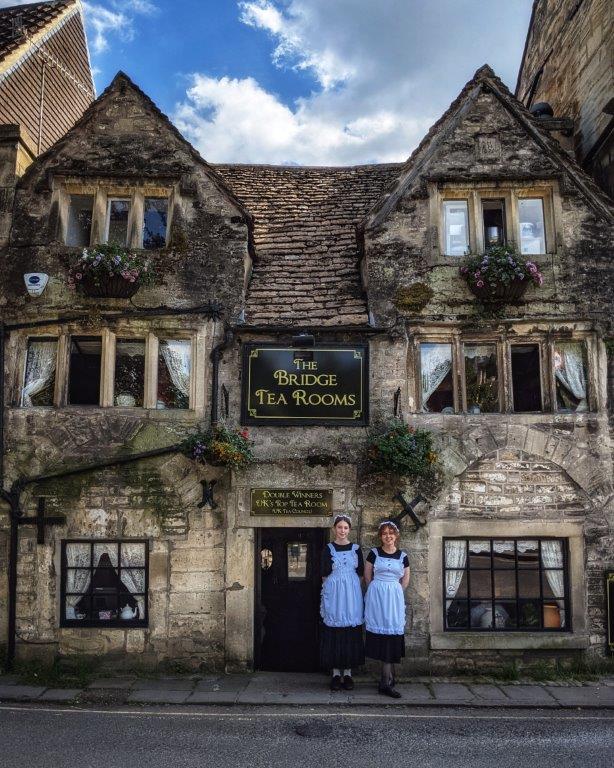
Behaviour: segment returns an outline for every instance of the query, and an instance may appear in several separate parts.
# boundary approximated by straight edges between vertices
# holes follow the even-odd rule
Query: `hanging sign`
[[[339,346],[330,345],[303,349],[273,345],[246,344],[244,348],[243,367],[242,423],[246,425],[335,425],[362,426],[368,424],[368,349],[366,345]]]
[[[608,647],[611,654],[614,654],[614,572],[606,572],[606,605],[607,621],[608,643]]]
[[[311,515],[330,516],[332,509],[332,490],[308,489],[265,489],[251,489],[251,515]]]

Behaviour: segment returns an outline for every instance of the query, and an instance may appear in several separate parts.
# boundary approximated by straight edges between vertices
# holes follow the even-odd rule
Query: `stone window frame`
[[[88,195],[93,197],[91,234],[89,246],[106,243],[108,234],[109,201],[113,199],[129,200],[131,204],[130,209],[126,247],[135,250],[143,250],[143,231],[145,198],[164,198],[168,201],[166,236],[165,248],[168,244],[172,223],[172,215],[177,195],[176,185],[162,184],[134,184],[123,182],[112,182],[108,180],[94,181],[62,181],[54,189],[54,201],[58,206],[59,215],[58,240],[67,247],[79,247],[66,245],[69,217],[70,195]]]
[[[519,327],[514,334],[505,329],[495,332],[472,333],[458,329],[440,328],[423,328],[414,330],[408,358],[409,407],[410,413],[443,416],[440,412],[423,411],[421,400],[421,366],[420,343],[448,343],[452,345],[452,361],[454,412],[450,416],[467,415],[463,345],[496,345],[500,410],[494,413],[475,414],[478,418],[515,415],[522,416],[533,414],[551,414],[576,416],[576,414],[556,410],[556,381],[554,369],[554,349],[557,342],[584,342],[586,351],[588,403],[588,413],[595,413],[601,406],[598,383],[598,355],[596,334],[589,330],[566,331],[549,329],[525,330]],[[533,412],[514,412],[513,407],[511,356],[511,346],[537,343],[539,348],[540,360],[541,410]]]
[[[443,203],[449,200],[467,200],[468,206],[470,255],[484,253],[484,240],[481,216],[481,200],[486,199],[503,199],[505,203],[505,225],[508,244],[513,243],[520,249],[520,225],[518,200],[525,198],[538,198],[543,200],[546,253],[529,256],[536,260],[554,255],[560,247],[558,234],[562,232],[561,217],[561,202],[558,182],[554,180],[541,181],[533,180],[529,183],[500,181],[496,183],[488,182],[470,184],[432,181],[428,183],[430,223],[431,231],[435,233],[432,244],[431,262],[446,265],[457,265],[462,257],[445,254],[444,208]]]
[[[137,538],[70,538],[61,540],[60,559],[60,589],[59,624],[60,628],[83,629],[141,629],[149,627],[149,579],[150,545],[149,539]],[[144,594],[145,618],[124,620],[118,618],[109,620],[91,619],[79,620],[66,618],[64,608],[66,600],[66,572],[67,568],[66,549],[67,544],[88,544],[92,546],[98,544],[118,544],[118,555],[121,544],[144,544],[145,563],[143,567],[145,579],[144,592],[136,594]],[[89,568],[93,573],[96,567],[92,564]]]
[[[113,330],[103,328],[98,330],[74,326],[34,334],[23,333],[16,344],[20,362],[17,368],[12,400],[13,406],[21,411],[30,412],[54,408],[92,412],[102,408],[110,408],[114,412],[145,412],[180,418],[184,414],[193,415],[195,411],[202,412],[205,407],[205,388],[198,383],[203,380],[206,355],[204,334],[194,329],[180,329],[162,326],[151,329],[141,329],[119,325]],[[191,361],[189,405],[188,409],[157,409],[157,375],[159,339],[186,340],[191,341]],[[102,341],[100,395],[98,405],[71,405],[68,401],[70,347],[71,336],[100,336]],[[38,340],[58,340],[53,406],[41,406],[25,407],[20,404],[25,374],[28,342]],[[145,342],[145,374],[143,406],[114,406],[115,360],[116,342],[118,338]]]
[[[432,521],[429,525],[429,550],[428,561],[430,600],[430,645],[433,650],[527,649],[584,649],[589,647],[589,637],[586,626],[585,597],[584,531],[582,523],[553,521],[523,521],[457,520]],[[567,540],[569,595],[571,612],[570,629],[556,632],[530,631],[511,631],[484,630],[477,632],[469,630],[445,631],[443,624],[444,609],[443,602],[443,538],[562,538]]]

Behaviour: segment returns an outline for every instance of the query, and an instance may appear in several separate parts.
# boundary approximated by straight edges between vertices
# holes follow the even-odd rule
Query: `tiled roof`
[[[15,34],[17,22],[20,18],[22,28],[26,35],[33,36],[55,19],[68,7],[74,4],[74,0],[61,0],[57,2],[44,2],[13,6],[0,9],[0,61],[24,43],[25,39],[23,35]]]
[[[361,285],[356,234],[356,226],[381,196],[386,187],[399,175],[400,163],[365,166],[316,168],[245,165],[218,165],[214,166],[253,217],[255,254],[252,278],[247,296],[246,321],[251,324],[306,325],[339,325],[366,324],[368,320],[366,302]]]

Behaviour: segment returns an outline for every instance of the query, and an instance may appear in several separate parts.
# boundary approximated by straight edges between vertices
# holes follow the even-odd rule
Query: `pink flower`
[[[478,280],[476,284],[477,287],[480,288],[484,287],[484,281],[480,280]]]
[[[460,268],[461,275],[462,274],[467,274],[468,270],[468,268],[464,266]]]
[[[479,278],[481,273],[480,270],[477,270],[474,274],[475,277],[478,278]]]
[[[76,273],[74,277],[75,277],[76,280],[81,280],[83,276],[81,273]]]

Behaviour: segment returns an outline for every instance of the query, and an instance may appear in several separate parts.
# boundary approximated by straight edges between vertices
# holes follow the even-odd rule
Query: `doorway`
[[[255,665],[257,669],[273,671],[309,672],[318,671],[319,609],[321,584],[320,569],[320,557],[327,540],[327,530],[315,528],[259,528],[256,553],[256,568]]]

